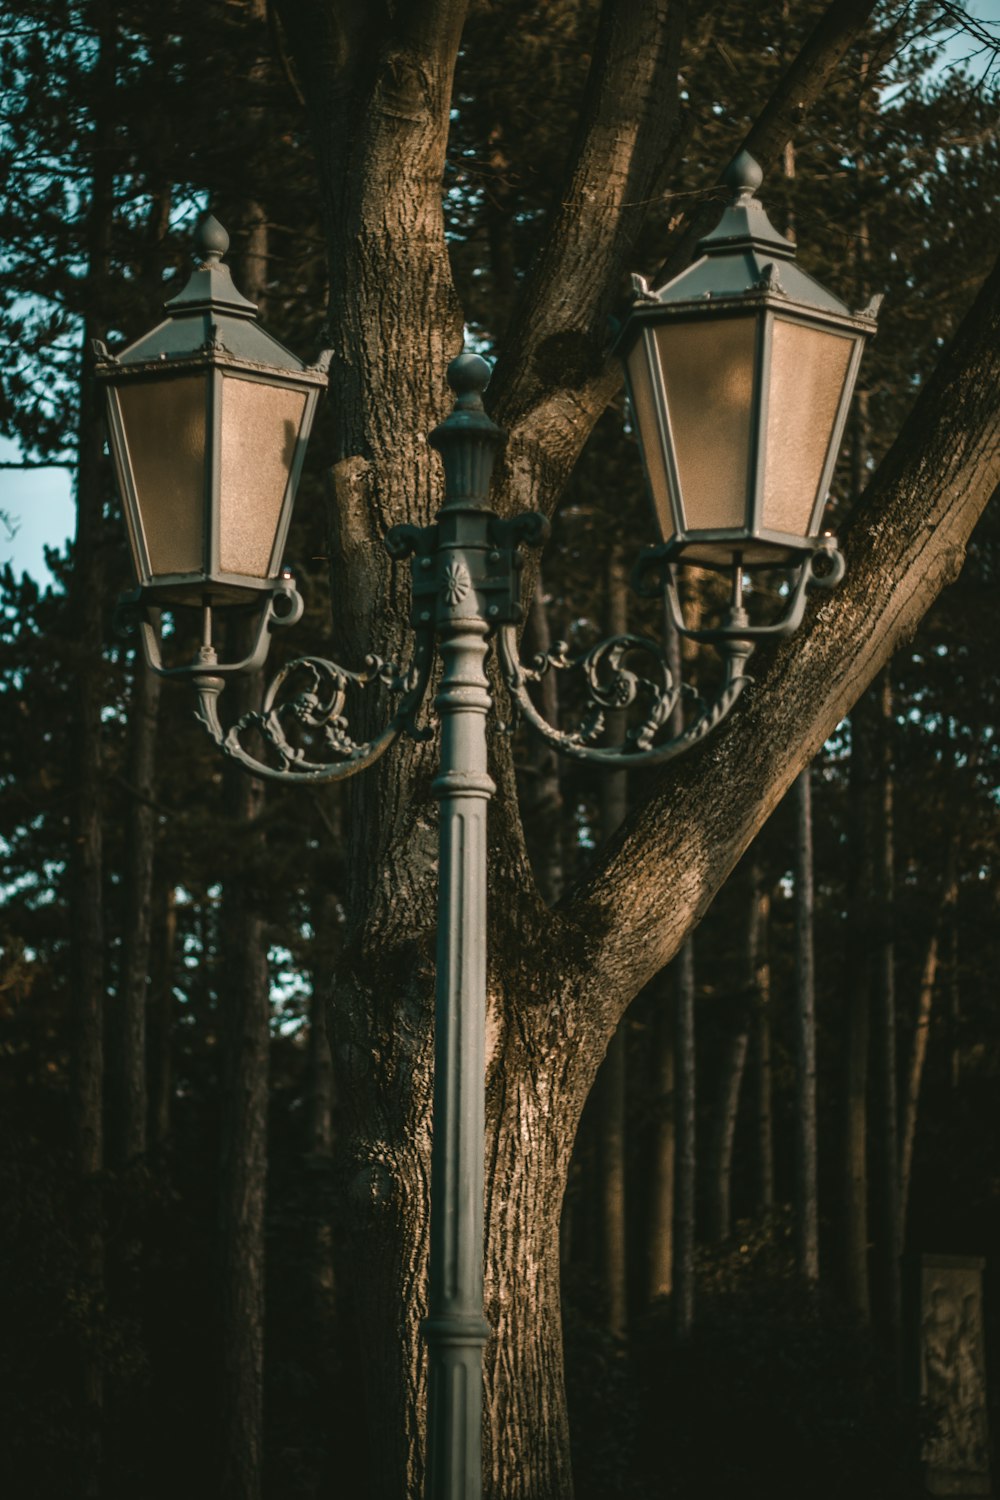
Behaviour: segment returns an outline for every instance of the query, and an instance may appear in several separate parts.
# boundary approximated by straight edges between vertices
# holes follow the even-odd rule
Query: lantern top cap
[[[230,240],[227,231],[211,213],[206,211],[198,218],[193,237],[195,267],[181,292],[166,303],[167,312],[217,311],[248,318],[255,317],[257,305],[241,294],[234,285],[230,270],[221,260],[229,248]]]
[[[762,204],[754,196],[763,181],[763,171],[755,159],[742,149],[724,172],[722,180],[733,196],[716,227],[699,241],[698,252],[710,256],[745,250],[760,250],[781,258],[794,259],[796,245],[772,225]]]

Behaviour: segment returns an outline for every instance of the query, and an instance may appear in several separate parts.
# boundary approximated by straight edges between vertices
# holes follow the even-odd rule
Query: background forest
[[[90,339],[129,340],[151,325],[187,267],[193,219],[209,203],[231,232],[234,276],[282,342],[311,359],[322,345],[328,269],[300,83],[280,24],[259,0],[9,0],[0,37],[0,428],[33,464],[71,468],[78,505],[77,537],[46,579],[0,574],[0,1405],[5,1417],[0,1472],[9,1499],[365,1496],[368,1485],[353,1285],[340,1266],[336,1197],[338,1114],[322,1011],[349,904],[344,791],[258,787],[223,768],[180,691],[160,688],[113,620],[129,571],[91,371]],[[1000,808],[996,798],[1000,699],[993,590],[1000,575],[1000,516],[995,498],[976,531],[962,572],[776,811],[679,956],[630,1006],[582,1116],[563,1213],[561,1255],[567,1386],[579,1497],[914,1495],[922,1416],[912,1398],[914,1314],[905,1269],[923,1252],[986,1256],[987,1369],[1000,1370],[1000,1180],[998,1166]],[[833,495],[834,525],[847,515],[992,265],[1000,240],[1000,154],[992,29],[944,3],[880,6],[764,181],[761,197],[810,270],[855,306],[886,293]],[[601,8],[592,0],[473,0],[459,56],[444,190],[452,268],[475,348],[503,356],[518,292],[557,201]],[[786,0],[718,0],[690,17],[680,60],[685,123],[648,210],[634,264],[650,275],[675,217],[708,188],[825,7]],[[636,447],[620,396],[600,420],[560,504],[524,649],[664,623],[625,590],[629,566],[650,532]],[[581,875],[643,787],[561,764],[526,740],[516,744],[519,790],[538,886],[552,902]],[[332,595],[351,584],[330,562],[328,459],[320,414],[288,551],[309,606],[291,650],[325,650]],[[691,654],[687,671],[709,682],[712,653]]]

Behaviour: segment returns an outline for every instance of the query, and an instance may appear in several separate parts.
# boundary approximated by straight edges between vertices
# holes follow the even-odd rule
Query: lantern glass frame
[[[196,267],[182,293],[167,304],[167,318],[115,357],[97,344],[97,373],[106,387],[109,444],[116,472],[136,582],[135,600],[166,607],[253,606],[276,591],[296,494],[319,397],[327,385],[328,353],[310,368],[258,325],[255,305],[240,295],[221,259],[229,237],[209,215],[200,222],[196,236]],[[274,395],[270,413],[259,399],[242,412],[229,408],[238,394],[232,383],[258,386]],[[189,381],[201,387],[185,393],[188,403],[163,399]],[[233,488],[233,444],[243,472]],[[131,393],[154,392],[148,402],[132,402]],[[172,552],[171,524],[179,530],[178,547]],[[240,487],[252,502],[245,507]]]
[[[615,347],[625,367],[626,390],[663,549],[674,560],[721,571],[795,565],[829,543],[820,530],[866,340],[874,333],[878,300],[855,313],[794,263],[795,245],[775,230],[753,194],[761,179],[760,168],[742,152],[726,175],[734,195],[717,228],[700,242],[701,257],[656,292],[635,276],[635,299]],[[793,381],[794,349],[774,348],[783,326],[847,344],[846,350],[817,343],[799,361],[808,395],[799,395]],[[712,331],[746,329],[741,360],[717,358],[713,369]],[[687,370],[678,343],[678,360],[668,362],[668,329],[701,330],[691,341]],[[794,473],[775,484],[769,466],[780,449]],[[783,392],[798,425],[790,432],[780,425]],[[733,525],[707,524],[714,513],[733,517]],[[795,498],[796,482],[804,486],[800,501]],[[801,530],[787,525],[801,517]],[[712,465],[729,473],[722,480]]]

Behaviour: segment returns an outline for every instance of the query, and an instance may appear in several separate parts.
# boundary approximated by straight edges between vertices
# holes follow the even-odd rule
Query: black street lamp
[[[391,557],[411,560],[413,657],[407,670],[373,656],[359,672],[310,656],[284,667],[266,690],[261,708],[224,729],[218,703],[227,676],[262,665],[272,629],[298,620],[302,602],[280,559],[303,452],[327,361],[308,368],[260,329],[220,261],[228,239],[214,220],[203,221],[196,239],[197,268],[162,325],[114,358],[100,345],[98,373],[108,386],[109,425],[138,587],[127,601],[138,617],[148,664],[161,675],[190,678],[198,697],[198,715],[222,750],[258,775],[293,784],[345,779],[375,762],[401,733],[427,738],[418,722],[437,645],[442,671],[433,706],[440,724],[441,753],[434,791],[441,805],[428,1319],[429,1377],[427,1495],[434,1500],[477,1500],[481,1493],[482,1351],[490,1330],[483,1316],[486,808],[495,788],[487,770],[486,717],[494,707],[483,663],[493,640],[513,709],[562,754],[624,769],[662,763],[696,744],[729,713],[748,681],[744,668],[756,638],[797,628],[809,583],[834,584],[844,569],[833,539],[818,531],[864,338],[873,332],[875,307],[855,315],[793,264],[794,247],[774,230],[753,195],[762,174],[744,153],[729,172],[734,199],[694,265],[655,294],[643,282],[618,342],[662,541],[639,557],[635,583],[643,594],[666,592],[682,631],[674,571],[690,563],[724,570],[732,576],[732,602],[719,627],[689,633],[716,645],[725,667],[717,694],[671,739],[668,724],[681,692],[659,644],[638,635],[613,636],[573,663],[561,645],[526,667],[519,659],[522,545],[540,546],[549,528],[539,513],[501,520],[488,501],[493,461],[504,436],[482,407],[491,367],[476,354],[461,354],[447,369],[455,409],[429,437],[445,466],[445,498],[434,524],[393,526],[384,540]],[[527,689],[544,671],[574,666],[584,671],[590,706],[577,730],[561,730],[543,720]],[[193,663],[164,667],[148,605],[201,609],[202,641]],[[790,606],[777,624],[751,624],[741,602],[744,569],[790,567]],[[379,681],[401,696],[392,719],[373,740],[355,743],[344,718],[347,688]],[[220,662],[212,637],[212,610],[249,605],[258,611],[257,645],[241,662]],[[622,743],[600,744],[608,713],[641,700],[645,711]],[[652,655],[653,676],[643,678],[623,664],[638,649]],[[262,756],[246,746],[254,732],[264,741]]]

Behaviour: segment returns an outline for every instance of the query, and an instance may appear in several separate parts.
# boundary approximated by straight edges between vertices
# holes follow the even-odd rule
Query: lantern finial
[[[194,234],[194,244],[195,258],[198,265],[217,263],[226,253],[230,244],[230,238],[226,230],[211,212],[206,211],[198,219]]]
[[[757,161],[746,150],[740,150],[723,175],[723,180],[726,186],[731,188],[737,197],[746,194],[754,194],[763,182],[763,172]]]

